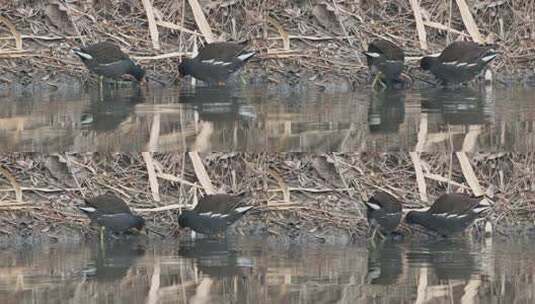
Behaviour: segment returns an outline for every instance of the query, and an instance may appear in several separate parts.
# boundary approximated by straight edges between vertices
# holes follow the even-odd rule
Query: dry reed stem
[[[22,41],[21,34],[18,32],[16,28],[8,19],[1,16],[0,17],[0,22],[3,22],[7,27],[9,29],[15,40],[15,45],[17,50],[22,51]]]
[[[207,173],[203,163],[198,153],[199,152],[189,152],[188,154],[192,162],[193,168],[199,182],[202,186],[207,194],[212,194],[216,193],[215,189]]]
[[[464,176],[473,193],[475,196],[479,196],[484,195],[484,191],[482,191],[481,187],[473,169],[467,156],[465,152],[456,152],[456,155],[458,159]]]
[[[152,42],[153,48],[157,50],[160,50],[159,34],[156,23],[154,15],[154,12],[152,4],[150,0],[142,0],[142,1],[146,14],[149,27],[149,31]]]
[[[197,0],[188,0],[194,16],[194,18],[200,31],[203,35],[207,43],[210,43],[215,41],[211,28],[204,14],[200,5]]]
[[[151,280],[150,288],[148,294],[146,303],[149,304],[154,304],[159,303],[160,278],[160,263],[159,258],[155,258]]]
[[[463,32],[459,31],[447,26],[437,22],[427,21],[423,21],[424,25],[437,29],[446,31],[462,36],[468,37],[469,35]]]
[[[409,0],[410,4],[412,8],[416,24],[417,31],[420,44],[420,47],[424,50],[428,49],[427,43],[426,32],[422,17],[420,5],[419,6],[418,0]]]
[[[427,190],[425,179],[422,168],[421,160],[418,152],[410,152],[410,157],[413,163],[415,171],[417,184],[421,200],[428,203]]]
[[[190,52],[171,52],[169,53],[152,56],[130,56],[134,59],[140,61],[159,60],[165,59],[178,57],[189,56],[193,53]]]
[[[163,21],[156,21],[156,24],[159,26],[174,30],[176,30],[190,34],[197,36],[202,36],[202,34],[195,31],[190,30],[180,25],[169,22]]]
[[[157,173],[157,177],[173,182],[177,182],[191,187],[202,188],[202,187],[198,185],[185,180],[177,176],[171,175],[173,174],[161,173]]]
[[[167,205],[162,207],[150,208],[133,208],[134,211],[142,213],[154,212],[158,212],[174,210],[183,208],[186,206],[182,204],[170,204],[172,205]]]
[[[141,152],[142,156],[145,162],[151,191],[153,199],[158,202],[160,201],[159,189],[159,185],[155,171],[155,167],[154,165],[152,156],[150,152]]]
[[[472,38],[475,42],[482,43],[483,41],[478,27],[474,20],[474,19],[467,4],[464,0],[456,0],[457,5],[460,11],[463,22],[468,32]]]
[[[283,48],[286,52],[290,50],[290,43],[289,34],[277,20],[271,17],[267,17],[267,21],[277,30],[279,34],[281,39],[283,40]]]
[[[12,174],[6,169],[2,166],[0,166],[0,172],[6,177],[13,187],[14,192],[15,190],[16,201],[20,203],[22,203],[22,190],[20,185]]]
[[[280,187],[280,191],[284,192],[283,193],[283,201],[286,203],[290,203],[290,191],[288,186],[287,183],[285,183],[283,178],[274,170],[273,169],[269,169],[269,172],[272,177],[276,180]],[[268,205],[270,205],[269,203],[268,201]]]

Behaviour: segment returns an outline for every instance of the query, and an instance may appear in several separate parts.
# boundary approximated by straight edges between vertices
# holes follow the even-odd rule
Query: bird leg
[[[102,251],[104,248],[104,232],[105,228],[104,226],[100,226],[99,229],[100,230],[99,233],[100,245]]]
[[[382,72],[379,71],[376,75],[372,83],[372,87],[375,91],[375,89],[378,82],[381,86],[383,90],[387,88],[386,84],[381,80],[382,75],[383,76]]]
[[[378,227],[373,227],[372,236],[371,234],[370,238],[372,241],[375,237],[375,233],[376,234],[378,229],[376,228]]]
[[[370,245],[371,243],[372,248],[376,248],[375,239],[375,235],[378,229],[376,228],[378,227],[373,227],[373,231],[371,237],[369,239]]]
[[[377,231],[378,236],[382,239],[385,240],[386,238],[386,236],[380,231],[376,229]]]
[[[100,100],[102,103],[103,99],[103,79],[104,77],[99,75],[98,77],[99,79],[99,88]]]

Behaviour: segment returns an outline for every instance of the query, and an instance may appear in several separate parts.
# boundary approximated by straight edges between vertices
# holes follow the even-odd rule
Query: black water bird
[[[250,59],[255,55],[255,51],[247,50],[245,43],[223,42],[214,42],[206,45],[200,49],[196,57],[190,59],[185,57],[178,67],[181,78],[189,74],[197,79],[204,81],[210,84],[223,84],[231,74],[237,71]]]
[[[117,45],[110,41],[105,41],[79,48],[73,48],[73,52],[78,55],[87,68],[92,72],[100,76],[114,79],[129,78],[133,78],[138,81],[143,81],[145,73],[144,69],[139,65],[134,63],[127,54],[124,53]]]
[[[377,230],[384,235],[389,235],[394,232],[400,223],[402,214],[402,205],[400,201],[386,192],[382,191],[378,191],[365,203],[367,207],[367,218],[370,225],[374,230],[372,237],[373,238]]]
[[[494,49],[494,45],[486,45],[468,41],[458,41],[450,44],[439,54],[423,57],[420,62],[421,68],[430,72],[444,85],[465,83],[475,78],[492,60],[496,58],[497,53]]]
[[[78,208],[90,218],[92,223],[95,223],[104,228],[108,231],[114,233],[124,233],[132,231],[142,231],[146,222],[141,216],[133,214],[126,202],[112,193],[109,192],[92,198],[85,199],[85,206]]]
[[[384,39],[377,39],[369,43],[368,50],[363,53],[366,56],[368,65],[372,75],[376,75],[371,87],[375,87],[378,80],[384,87],[392,87],[396,84],[399,83],[403,84],[408,78],[403,72],[404,66],[404,53],[402,49],[392,42]]]
[[[484,212],[488,210],[491,206],[488,200],[482,197],[472,197],[468,195],[460,193],[442,194],[427,211],[410,211],[406,217],[407,224],[418,224],[431,231],[435,232],[444,237],[449,237],[462,232],[469,226]]]
[[[181,213],[178,217],[178,222],[181,228],[189,227],[196,232],[208,235],[216,235],[226,231],[227,227],[239,219],[253,207],[243,205],[244,200],[243,195],[215,194],[208,195],[200,199],[194,209],[190,211],[186,210]]]

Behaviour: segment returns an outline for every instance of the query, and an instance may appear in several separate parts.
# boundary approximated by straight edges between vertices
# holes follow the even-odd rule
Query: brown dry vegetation
[[[19,153],[1,156],[2,169],[0,211],[1,224],[0,233],[4,237],[40,235],[43,231],[50,236],[61,238],[66,235],[80,235],[79,232],[87,232],[87,219],[76,210],[82,198],[108,191],[116,192],[149,221],[149,226],[169,236],[177,233],[176,215],[181,208],[189,208],[203,193],[220,192],[237,193],[245,190],[251,196],[250,203],[257,207],[236,226],[237,232],[248,235],[265,235],[277,239],[303,241],[310,240],[333,243],[366,235],[367,229],[362,201],[379,189],[391,192],[405,202],[404,209],[424,207],[445,191],[484,192],[496,203],[488,218],[500,233],[509,235],[513,232],[504,228],[512,225],[530,223],[534,221],[535,189],[533,178],[535,171],[535,154],[474,154],[467,158],[476,176],[472,178],[460,164],[461,154],[422,154],[390,153],[386,154],[336,153],[319,155],[296,153],[259,154],[231,153],[211,153],[206,155],[169,153],[161,154],[138,153],[96,154],[92,153],[51,155]],[[418,181],[416,172],[420,172],[423,183]],[[530,229],[529,225],[522,225],[523,229]],[[422,169],[415,171],[415,165]]]
[[[451,41],[458,39],[472,39],[484,42],[497,42],[501,55],[493,64],[493,69],[500,72],[504,79],[513,74],[516,80],[525,80],[532,75],[535,62],[535,0],[513,1],[479,0],[473,1],[457,0],[440,1],[424,0],[414,7],[406,0],[386,1],[381,0],[337,1],[303,0],[295,1],[264,0],[258,1],[236,0],[183,0],[171,1],[97,0],[59,1],[16,0],[3,2],[0,24],[0,71],[5,82],[9,82],[13,71],[18,76],[17,80],[23,82],[30,78],[43,77],[43,73],[50,74],[66,72],[78,76],[88,75],[80,62],[69,53],[71,47],[105,39],[112,39],[154,73],[174,78],[179,57],[192,51],[196,40],[199,44],[213,40],[248,40],[260,53],[252,67],[275,82],[295,78],[310,78],[317,82],[338,80],[349,83],[362,83],[366,77],[365,63],[360,53],[373,38],[382,37],[394,40],[404,47],[410,58],[409,64],[416,70],[416,56],[438,51]],[[467,4],[464,15],[460,14],[463,4]],[[207,23],[203,23],[200,15],[206,16]],[[421,33],[417,32],[417,23],[421,24]]]

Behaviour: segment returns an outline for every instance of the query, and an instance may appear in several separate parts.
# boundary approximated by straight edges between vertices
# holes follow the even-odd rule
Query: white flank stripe
[[[245,61],[251,57],[255,55],[255,52],[248,52],[250,53],[246,53],[238,56],[237,58],[242,61]]]
[[[490,208],[488,207],[476,207],[478,208],[474,208],[473,211],[473,212],[478,214]]]
[[[457,63],[457,67],[461,67],[466,65],[469,63],[463,62],[458,64]]]
[[[92,213],[96,211],[96,209],[92,207],[80,207],[78,208],[86,212]]]
[[[206,212],[204,213],[200,213],[201,216],[211,216],[212,212]]]
[[[213,64],[215,60],[213,59],[209,59],[211,60],[203,60],[200,62],[207,64]]]
[[[445,62],[442,64],[449,65],[456,65],[457,63],[457,61],[452,61],[450,62]]]
[[[467,67],[473,67],[477,65],[477,63],[471,63],[473,64],[468,64]]]
[[[429,57],[438,57],[442,54],[440,53],[435,53],[437,54],[433,54],[426,56]]]
[[[373,203],[368,202],[364,203],[369,207],[375,210],[378,210],[382,208],[378,205]]]
[[[245,207],[240,207],[235,209],[234,211],[239,213],[243,213],[251,209],[252,208],[254,207],[252,206],[243,206]]]
[[[210,216],[211,217],[221,217],[221,214],[217,213],[215,213]]]
[[[482,58],[481,60],[485,62],[488,62],[495,58],[498,55],[496,54],[491,54],[493,55],[489,55]]]
[[[371,57],[377,58],[381,56],[379,53],[371,52],[364,52],[365,55]]]

